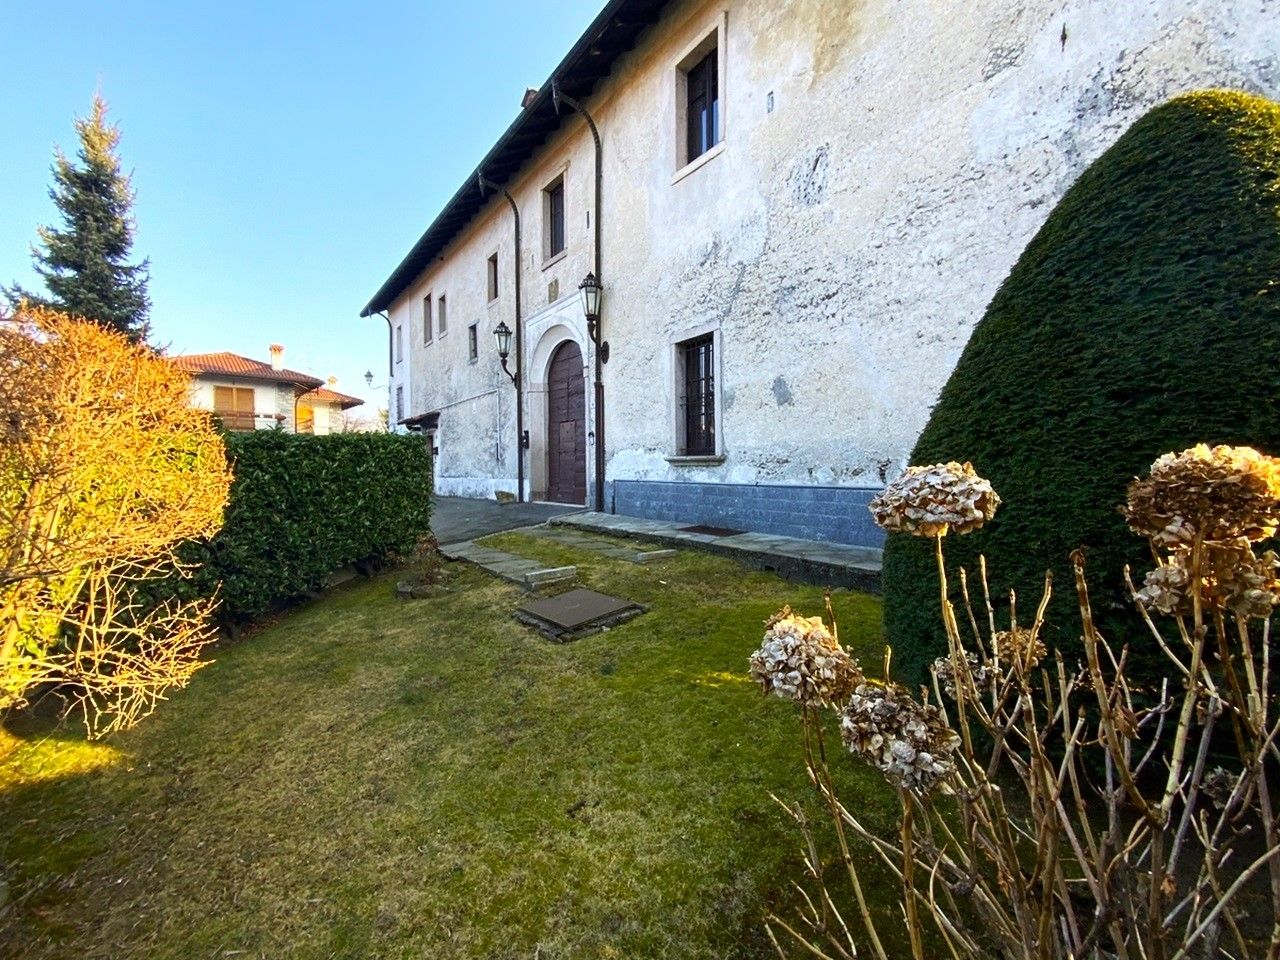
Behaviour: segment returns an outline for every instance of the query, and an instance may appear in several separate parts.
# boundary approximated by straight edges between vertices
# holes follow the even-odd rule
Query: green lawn
[[[510,619],[524,593],[471,568],[455,570],[444,597],[405,603],[391,597],[394,575],[348,585],[230,647],[138,730],[90,745],[72,728],[54,734],[17,726],[0,749],[0,853],[10,878],[9,905],[0,916],[0,941],[31,957],[731,958],[772,956],[760,924],[766,908],[788,910],[802,869],[798,833],[768,795],[814,800],[802,768],[798,720],[790,704],[763,700],[744,674],[765,618],[785,602],[817,614],[822,591],[744,570],[729,560],[692,552],[647,567],[615,562],[515,533],[487,541],[525,556],[577,564],[584,584],[644,603],[650,612],[615,629],[565,646],[553,645]],[[841,591],[834,596],[843,640],[874,664],[880,657],[880,607],[875,598]],[[845,796],[870,822],[892,828],[894,802],[879,779],[849,762],[840,764]]]

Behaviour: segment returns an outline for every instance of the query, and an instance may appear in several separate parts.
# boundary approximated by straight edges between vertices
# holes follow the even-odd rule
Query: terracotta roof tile
[[[320,403],[336,404],[345,410],[365,403],[361,399],[332,390],[326,387],[320,387],[304,394],[299,398],[300,402],[313,404]]]
[[[195,374],[207,374],[275,381],[290,383],[310,389],[322,386],[323,380],[300,372],[287,369],[276,370],[269,364],[229,352],[223,352],[183,355],[169,358],[171,362],[180,369]]]

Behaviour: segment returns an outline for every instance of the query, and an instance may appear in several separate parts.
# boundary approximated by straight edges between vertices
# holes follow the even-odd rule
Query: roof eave
[[[634,34],[610,56],[593,65],[586,80],[589,92],[610,73],[615,60],[633,48],[640,35],[657,19],[668,0],[610,0],[601,11],[539,89],[534,98],[521,111],[361,311],[362,318],[385,312],[431,262],[426,251],[436,239],[432,234],[445,231],[448,220],[474,191],[473,201],[479,199],[478,175],[492,167],[514,140],[537,122],[541,113],[550,107],[552,85],[566,79],[592,52],[592,47],[604,38],[612,25],[624,31],[635,28]],[[566,111],[557,115],[540,142],[528,146],[526,154],[507,175],[493,178],[500,184],[505,183],[526,165],[545,141],[573,111]],[[485,201],[478,204],[440,245],[441,250],[483,207]],[[629,8],[634,9],[638,19],[624,22],[618,18]],[[586,95],[580,90],[572,94],[579,99]]]

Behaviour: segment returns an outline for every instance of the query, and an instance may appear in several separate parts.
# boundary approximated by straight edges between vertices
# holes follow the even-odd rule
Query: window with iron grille
[[[679,453],[684,456],[716,454],[714,334],[707,334],[676,345],[681,371],[681,418],[683,433]]]
[[[544,190],[545,201],[547,258],[554,257],[565,249],[565,202],[563,177],[560,177]]]
[[[709,150],[719,141],[719,106],[717,49],[713,48],[703,58],[686,71],[686,162],[690,162]]]
[[[395,397],[396,416],[395,418],[397,423],[404,419],[403,386],[397,386]]]

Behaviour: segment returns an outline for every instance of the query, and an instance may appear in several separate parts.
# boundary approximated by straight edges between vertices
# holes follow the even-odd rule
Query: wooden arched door
[[[571,341],[566,341],[553,353],[548,376],[548,499],[555,502],[586,504],[586,450],[585,385],[581,350]]]

